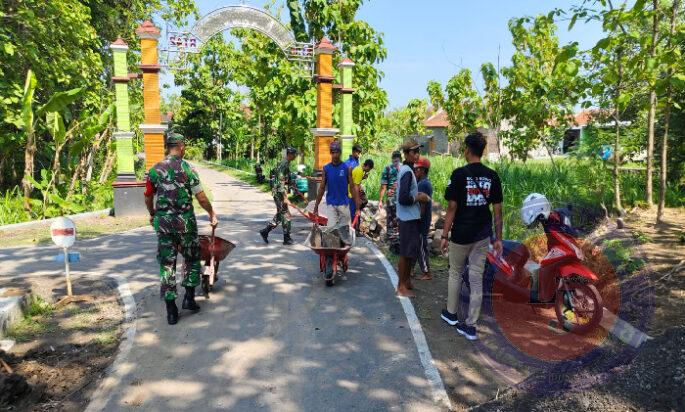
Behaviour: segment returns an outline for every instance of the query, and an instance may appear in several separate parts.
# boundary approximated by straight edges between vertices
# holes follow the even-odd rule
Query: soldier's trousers
[[[276,214],[274,216],[268,225],[272,228],[274,228],[280,224],[281,224],[284,234],[290,234],[291,230],[291,218],[288,206],[284,203],[284,199],[283,195],[276,194],[273,197],[277,210]]]
[[[180,253],[184,259],[184,265],[182,286],[187,287],[197,287],[200,283],[200,273],[201,269],[200,254],[200,246],[197,232],[190,233],[162,234],[158,233],[158,248],[157,259],[160,266],[161,289],[161,293],[165,300],[173,300],[177,297],[176,280],[176,262],[177,254]]]

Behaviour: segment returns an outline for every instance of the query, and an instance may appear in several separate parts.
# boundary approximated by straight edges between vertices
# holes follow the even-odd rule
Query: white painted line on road
[[[115,280],[118,285],[117,289],[120,297],[124,305],[125,313],[125,322],[128,326],[126,330],[122,336],[122,340],[116,357],[111,365],[106,370],[105,377],[92,396],[90,401],[85,411],[90,412],[100,411],[106,406],[111,390],[119,384],[123,378],[128,372],[126,365],[126,361],[132,349],[136,332],[136,306],[134,298],[130,290],[129,285],[125,277],[118,275],[107,274],[106,276]]]
[[[426,377],[430,383],[433,399],[438,405],[453,410],[443,382],[433,359],[424,334],[419,320],[410,299],[405,297],[399,297],[403,309],[413,336]],[[398,277],[393,267],[382,252],[371,242],[367,240],[365,245],[373,252],[383,265],[394,288],[397,288]]]

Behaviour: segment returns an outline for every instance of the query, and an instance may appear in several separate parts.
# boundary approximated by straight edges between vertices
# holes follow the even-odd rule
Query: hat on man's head
[[[289,155],[297,155],[298,153],[297,149],[293,147],[287,147],[286,150],[286,154]]]
[[[184,136],[179,133],[172,132],[167,134],[166,139],[166,143],[165,141],[166,146],[174,146],[185,143],[185,139]]]
[[[341,144],[336,141],[335,141],[330,144],[330,152],[341,152]]]
[[[362,153],[361,152],[363,151],[361,146],[358,144],[354,144],[352,148],[353,153],[354,151]]]
[[[402,146],[402,151],[407,152],[411,150],[415,150],[420,148],[424,146],[423,145],[419,143],[414,139],[410,139],[406,141],[405,141]]]
[[[421,156],[414,164],[414,168],[423,168],[427,170],[431,169],[430,168],[430,161],[427,157],[423,156]]]
[[[393,151],[392,154],[392,159],[399,158],[401,159],[402,155],[401,157],[401,152],[399,151]]]

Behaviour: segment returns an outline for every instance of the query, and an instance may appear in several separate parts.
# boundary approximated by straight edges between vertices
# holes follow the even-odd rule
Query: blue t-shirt
[[[341,162],[337,166],[330,162],[323,167],[327,185],[326,204],[334,206],[348,205],[348,177],[349,173],[347,164]]]
[[[425,208],[423,213],[421,217],[421,234],[428,234],[430,228],[432,217],[432,200],[431,201],[425,204]],[[433,189],[431,181],[427,177],[418,181],[418,192],[427,194],[432,199],[433,194]]]
[[[359,160],[350,155],[348,159],[343,163],[346,164],[348,168],[354,169],[356,167],[360,165],[360,164]]]

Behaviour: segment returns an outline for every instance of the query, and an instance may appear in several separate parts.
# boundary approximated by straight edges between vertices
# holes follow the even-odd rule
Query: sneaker
[[[460,324],[456,326],[457,332],[462,335],[467,339],[472,341],[477,340],[477,334],[476,336],[477,331],[475,326],[470,326],[462,324]]]
[[[443,309],[441,313],[441,319],[450,325],[453,326],[460,324],[457,316],[458,315],[450,313],[447,309]]]

